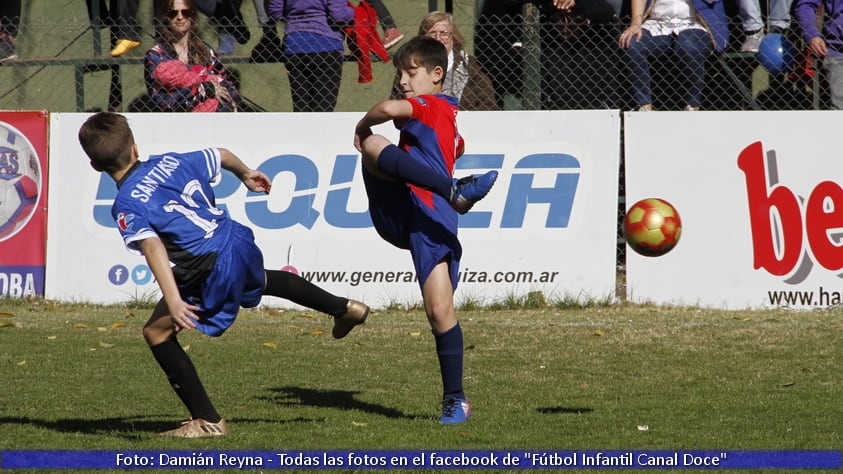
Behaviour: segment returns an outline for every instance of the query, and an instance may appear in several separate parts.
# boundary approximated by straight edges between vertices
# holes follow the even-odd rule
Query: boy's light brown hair
[[[133,153],[134,137],[126,118],[122,115],[110,112],[99,112],[89,117],[83,124],[78,133],[79,142],[89,159],[93,168],[99,171],[111,173],[121,170],[131,163]]]

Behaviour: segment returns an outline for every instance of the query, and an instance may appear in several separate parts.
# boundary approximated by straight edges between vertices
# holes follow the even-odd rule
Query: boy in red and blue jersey
[[[362,153],[363,175],[373,224],[381,237],[395,246],[410,251],[421,288],[425,311],[435,339],[443,385],[443,408],[440,422],[444,424],[463,423],[470,417],[470,410],[463,387],[463,334],[455,313],[453,294],[456,288],[462,248],[457,236],[458,213],[465,213],[489,192],[497,177],[497,171],[458,180],[453,178],[454,164],[465,146],[457,128],[458,99],[441,94],[448,61],[445,47],[434,39],[419,35],[406,43],[395,54],[393,61],[401,73],[400,85],[406,99],[383,101],[373,107],[356,125],[354,145]],[[401,131],[397,147],[385,137],[371,133],[371,127],[392,120]]]
[[[222,169],[231,170],[252,192],[269,193],[272,183],[264,173],[250,168],[228,149],[211,148],[185,153],[165,153],[140,161],[132,132],[124,115],[101,111],[88,118],[79,130],[79,141],[95,170],[108,174],[117,183],[118,193],[112,207],[112,213],[124,242],[130,251],[144,256],[161,290],[162,297],[143,329],[144,338],[175,392],[190,412],[191,419],[175,429],[160,434],[188,438],[222,436],[228,433],[227,423],[218,413],[209,398],[190,359],[177,340],[178,332],[195,329],[210,336],[220,336],[233,324],[240,308],[257,306],[264,294],[279,297],[334,316],[333,337],[342,338],[355,326],[365,321],[370,309],[360,302],[333,295],[292,273],[264,269],[262,252],[256,245],[252,230],[230,218],[224,209],[217,208],[212,184],[218,182]]]

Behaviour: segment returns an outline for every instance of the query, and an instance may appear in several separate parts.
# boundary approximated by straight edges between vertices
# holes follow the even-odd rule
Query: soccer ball
[[[41,185],[41,173],[39,160],[33,148],[24,135],[8,124],[0,122],[0,242],[9,239],[20,231],[30,219],[34,213],[40,195]]]
[[[680,216],[673,206],[666,201],[656,198],[650,198],[639,201],[629,208],[624,218],[623,225],[624,236],[631,249],[642,255],[652,257],[664,255],[674,248],[680,239],[682,227]]]

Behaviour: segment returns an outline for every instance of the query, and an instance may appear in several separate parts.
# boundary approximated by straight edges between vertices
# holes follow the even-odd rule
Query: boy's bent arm
[[[271,188],[271,181],[264,173],[254,170],[249,167],[235,154],[224,148],[218,148],[221,158],[221,166],[235,174],[251,191],[269,193]]]
[[[188,304],[182,299],[173,274],[166,249],[162,241],[156,237],[151,237],[140,241],[140,247],[152,272],[155,277],[169,310],[170,316],[180,328],[195,328],[194,320],[200,319],[193,311],[199,311],[199,307]]]
[[[404,120],[412,117],[413,108],[409,100],[385,100],[373,106],[357,124],[355,130],[354,144],[357,151],[362,151],[362,144],[365,139],[372,135],[371,127],[385,122],[391,120]]]
[[[413,108],[411,104],[408,100],[401,99],[399,100],[386,100],[379,103],[372,107],[360,121],[358,124],[358,129],[362,127],[368,128],[385,122],[389,120],[406,119],[410,118],[413,112]]]

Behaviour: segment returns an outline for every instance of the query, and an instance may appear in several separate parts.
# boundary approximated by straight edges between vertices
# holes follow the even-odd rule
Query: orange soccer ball
[[[642,255],[652,257],[664,255],[674,248],[680,239],[682,227],[680,216],[674,207],[666,201],[658,198],[648,198],[637,202],[628,209],[624,218],[623,225],[624,236],[628,244],[633,250]]]

